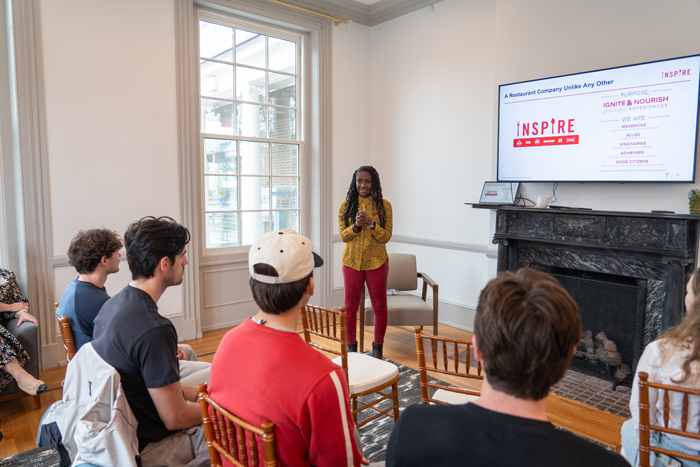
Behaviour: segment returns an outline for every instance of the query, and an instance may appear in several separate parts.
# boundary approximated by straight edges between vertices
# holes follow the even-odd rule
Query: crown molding
[[[370,6],[351,0],[283,0],[288,3],[332,16],[348,20],[366,26],[372,27],[426,7],[442,2],[444,0],[382,0]]]

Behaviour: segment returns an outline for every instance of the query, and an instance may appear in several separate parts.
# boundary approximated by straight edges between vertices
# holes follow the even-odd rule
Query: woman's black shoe
[[[373,351],[373,356],[374,358],[383,359],[383,344],[376,345],[373,341],[372,345]]]
[[[353,344],[348,343],[347,346],[348,353],[349,352],[357,352],[358,347],[358,343],[357,342]]]

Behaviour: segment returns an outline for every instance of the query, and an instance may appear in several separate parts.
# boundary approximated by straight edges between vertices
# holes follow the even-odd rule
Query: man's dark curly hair
[[[76,269],[79,274],[87,274],[93,272],[104,256],[111,257],[113,254],[121,249],[123,245],[120,237],[117,232],[102,228],[103,229],[93,229],[85,231],[81,230],[73,238],[70,243],[67,253],[69,259],[69,263]]]
[[[162,258],[168,257],[173,264],[176,256],[183,252],[190,239],[189,230],[169,217],[159,217],[147,216],[129,225],[124,235],[127,259],[132,275],[132,280],[148,279],[154,276],[155,269]]]
[[[386,224],[386,218],[381,185],[380,178],[377,171],[371,166],[360,166],[354,173],[346,197],[346,205],[343,215],[343,219],[346,227],[355,221],[359,206],[359,194],[356,183],[356,179],[360,172],[366,171],[370,174],[372,181],[371,196],[375,207],[379,216],[379,224],[383,229]]]

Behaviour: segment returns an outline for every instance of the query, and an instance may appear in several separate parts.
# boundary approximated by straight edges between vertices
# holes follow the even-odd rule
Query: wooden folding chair
[[[344,306],[337,310],[333,310],[312,305],[308,305],[302,308],[301,314],[305,341],[314,348],[339,356],[332,361],[342,367],[347,379],[353,416],[355,423],[358,428],[383,415],[393,418],[395,424],[399,417],[398,384],[400,379],[397,366],[385,361],[374,358],[368,355],[354,352],[348,354],[347,349],[346,326],[346,316]],[[336,342],[340,345],[340,351],[312,342],[311,335],[317,336]],[[357,419],[358,414],[365,410],[373,410],[377,413],[358,424]],[[393,405],[385,409],[378,408],[377,404],[389,399],[393,400]],[[376,393],[377,397],[369,403],[360,398]],[[390,390],[390,392],[381,392],[385,390]]]
[[[68,317],[61,318],[57,316],[58,324],[66,354],[67,364],[72,360],[76,353],[73,337],[70,325],[70,321]],[[57,309],[60,303],[55,303],[55,308]]]
[[[202,417],[209,452],[211,467],[222,467],[222,456],[237,467],[259,466],[259,454],[257,437],[261,438],[263,446],[264,467],[274,467],[278,465],[276,457],[275,444],[274,424],[270,421],[264,421],[260,427],[254,426],[221,407],[209,397],[206,382],[198,385],[199,394],[198,399],[201,405]],[[248,436],[249,446],[245,443]]]
[[[681,436],[700,441],[700,434],[687,432],[689,399],[690,395],[700,396],[700,390],[697,390],[652,382],[648,381],[648,372],[639,372],[639,386],[640,392],[639,407],[640,411],[639,430],[640,436],[639,453],[640,459],[639,463],[640,467],[650,467],[650,451],[678,458],[700,462],[700,456],[693,455],[651,446],[650,441],[650,430]],[[664,409],[663,414],[664,426],[650,425],[650,419],[649,388],[654,388],[663,391],[663,399]],[[681,430],[669,429],[670,394],[673,392],[683,394],[681,422]]]
[[[419,367],[422,404],[441,404],[445,405],[456,404],[463,404],[476,399],[480,396],[480,391],[456,388],[428,381],[428,372],[450,375],[470,379],[483,380],[481,365],[478,361],[476,370],[472,372],[471,361],[471,341],[423,334],[421,327],[415,327],[414,329]],[[425,359],[423,339],[429,340],[432,353],[433,368],[427,367]],[[462,373],[459,367],[460,345],[464,346],[466,358],[465,369]],[[454,370],[449,370],[448,357],[448,343],[452,344],[453,350]],[[442,350],[443,369],[438,368],[438,349],[440,345]],[[431,399],[428,388],[438,389]]]

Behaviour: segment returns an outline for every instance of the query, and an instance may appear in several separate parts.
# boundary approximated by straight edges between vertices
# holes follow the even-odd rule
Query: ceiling
[[[344,0],[348,3],[357,1],[355,2],[358,2],[367,5],[372,5],[382,0]]]
[[[288,3],[339,18],[344,19],[367,26],[374,26],[429,6],[439,3],[444,0],[283,0]]]

